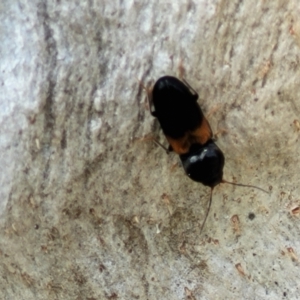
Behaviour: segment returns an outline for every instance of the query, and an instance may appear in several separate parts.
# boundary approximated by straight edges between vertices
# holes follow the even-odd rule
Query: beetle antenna
[[[230,182],[226,180],[222,179],[221,183],[227,183],[233,185],[245,187],[255,188],[269,194],[269,192],[259,187],[252,185],[241,184],[239,183]]]
[[[201,226],[200,233],[200,235],[202,231],[206,222],[211,206],[212,200],[213,188],[211,188],[210,198],[209,200],[209,204],[206,215],[205,214],[205,218]]]
[[[152,97],[151,93],[152,89],[151,87],[150,89],[145,86],[142,82],[142,81],[137,78],[136,78],[143,90],[144,89],[146,92],[147,96],[147,100],[150,112],[154,117],[155,115],[155,113],[151,110],[152,102]]]

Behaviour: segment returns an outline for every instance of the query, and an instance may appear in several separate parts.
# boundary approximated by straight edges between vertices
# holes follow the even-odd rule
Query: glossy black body
[[[184,135],[188,137],[189,133],[201,126],[204,116],[202,110],[197,102],[198,96],[196,93],[192,93],[189,87],[177,78],[169,76],[165,76],[158,79],[154,86],[152,93],[152,100],[155,110],[152,114],[157,118],[165,135],[180,140]],[[195,143],[191,145],[188,151],[180,156],[183,167],[187,175],[193,180],[201,183],[212,188],[222,181],[225,159],[223,154],[211,138],[205,144]]]
[[[175,138],[183,137],[187,132],[195,129],[200,125],[204,116],[197,102],[198,96],[197,94],[193,94],[185,84],[176,78],[171,76],[164,76],[157,80],[153,88],[152,95],[152,100],[155,110],[152,114],[157,118],[165,135]]]

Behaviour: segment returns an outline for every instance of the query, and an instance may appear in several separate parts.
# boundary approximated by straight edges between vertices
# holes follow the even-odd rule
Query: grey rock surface
[[[299,187],[300,83],[300,5],[296,0],[252,1],[151,1],[32,1],[2,0],[0,6],[0,162],[1,166],[0,181],[0,299],[285,299],[299,299],[300,207]],[[200,235],[200,227],[206,212],[210,190],[186,177],[175,154],[167,154],[146,138],[154,135],[166,146],[166,141],[156,120],[150,115],[146,100],[146,94],[139,82],[149,88],[161,75],[177,75],[184,71],[184,77],[200,95],[199,102],[204,112],[215,111],[209,118],[213,130],[226,129],[227,134],[220,136],[217,143],[227,157],[223,176],[228,180],[260,186],[271,192],[266,194],[257,190],[222,184],[214,189],[212,208],[204,229]]]

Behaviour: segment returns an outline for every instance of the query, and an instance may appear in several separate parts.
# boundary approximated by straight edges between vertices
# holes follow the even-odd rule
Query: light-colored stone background
[[[0,243],[0,299],[291,299],[299,299],[300,277],[299,181],[300,89],[300,3],[295,0],[254,1],[250,0],[149,1],[113,0],[66,1],[2,0],[0,4],[0,165],[0,210],[1,220]],[[271,190],[270,196],[254,189],[221,185],[215,189],[212,208],[203,233],[198,232],[206,210],[210,189],[187,179],[175,154],[168,155],[151,142],[141,141],[142,136],[155,135],[166,144],[157,122],[151,116],[145,103],[145,94],[137,79],[149,86],[163,74],[176,75],[181,60],[185,69],[185,78],[200,94],[199,102],[205,112],[217,107],[210,120],[213,129],[226,128],[229,134],[220,137],[217,143],[226,156],[225,178],[259,186]],[[250,213],[256,214],[254,219],[249,218]]]

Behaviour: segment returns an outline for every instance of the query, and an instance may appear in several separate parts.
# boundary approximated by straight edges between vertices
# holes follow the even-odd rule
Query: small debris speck
[[[248,217],[251,221],[252,220],[255,218],[255,214],[251,212],[252,213],[249,213]]]

